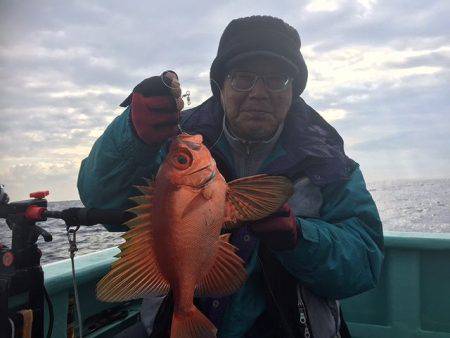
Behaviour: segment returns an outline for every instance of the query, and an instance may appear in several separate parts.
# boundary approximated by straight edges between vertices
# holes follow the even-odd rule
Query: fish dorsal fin
[[[150,203],[152,201],[153,197],[152,195],[140,195],[138,196],[130,197],[129,200],[131,200],[135,202],[137,204],[143,204]]]
[[[121,252],[116,256],[120,258],[112,264],[111,271],[98,282],[97,287],[97,298],[103,301],[114,302],[136,299],[151,295],[163,295],[167,293],[169,289],[169,284],[165,278],[161,274],[155,258],[155,254],[153,248],[153,238],[151,230],[151,204],[149,200],[150,195],[144,193],[142,203],[128,211],[138,215],[124,224],[131,229],[121,236],[127,241],[119,246]]]
[[[293,193],[293,187],[291,182],[288,178],[281,176],[273,176],[262,174],[234,180],[228,183],[226,215],[227,226],[236,222],[256,220],[266,217],[280,208],[290,197]]]
[[[151,210],[153,202],[154,186],[154,182],[148,179],[143,178],[148,185],[140,186],[134,186],[143,193],[143,195],[135,196],[128,198],[138,205],[127,210],[129,212],[137,216],[124,223],[128,228],[132,228],[137,225],[142,223],[151,222]]]
[[[229,243],[229,238],[230,234],[220,235],[220,241],[214,264],[198,284],[195,291],[196,296],[220,297],[234,293],[243,285],[247,277],[246,271],[244,267],[244,262],[235,252],[237,248]]]
[[[140,191],[145,195],[152,195],[154,190],[153,184],[150,181],[149,185],[139,186],[133,186],[136,188]]]

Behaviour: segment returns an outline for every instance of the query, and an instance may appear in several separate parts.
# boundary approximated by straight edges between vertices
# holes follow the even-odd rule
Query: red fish
[[[121,301],[165,294],[171,289],[173,293],[174,307],[170,337],[216,337],[216,328],[193,304],[194,296],[220,297],[236,292],[247,279],[243,260],[235,254],[236,248],[229,243],[229,235],[220,235],[224,224],[238,224],[242,221],[255,220],[265,217],[279,209],[293,193],[291,182],[287,178],[279,176],[258,175],[240,179],[227,183],[218,170],[215,162],[205,145],[201,135],[190,135],[183,133],[172,142],[168,155],[160,167],[155,179],[146,186],[138,187],[144,195],[131,198],[139,205],[129,210],[138,216],[125,224],[131,229],[122,236],[127,241],[121,245],[120,259],[113,263],[111,270],[97,285],[97,297],[104,301]]]

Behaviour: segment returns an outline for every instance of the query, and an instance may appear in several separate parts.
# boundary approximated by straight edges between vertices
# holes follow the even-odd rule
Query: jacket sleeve
[[[82,161],[78,178],[78,189],[81,200],[86,207],[92,207],[104,209],[119,209],[124,210],[130,207],[129,197],[138,195],[138,191],[132,186],[136,184],[142,184],[142,177],[152,178],[159,167],[161,154],[158,150],[152,149],[136,137],[130,122],[130,109],[128,108],[113,121],[95,143],[88,157]],[[115,227],[104,225],[110,231],[126,231],[126,227]]]
[[[324,201],[320,214],[320,219],[306,218],[297,218],[300,239],[295,249],[276,253],[276,255],[286,269],[312,291],[318,295],[329,298],[338,299],[349,297],[363,292],[375,287],[379,279],[383,258],[383,237],[381,221],[375,204],[370,194],[367,190],[361,171],[357,167],[348,181],[332,184],[322,189]]]

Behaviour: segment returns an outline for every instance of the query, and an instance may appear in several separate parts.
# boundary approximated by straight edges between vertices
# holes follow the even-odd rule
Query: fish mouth
[[[213,170],[207,179],[199,184],[191,185],[194,186],[196,188],[200,188],[200,189],[204,187],[208,184],[216,177],[216,173],[215,170]],[[188,174],[187,176],[193,175],[207,169],[211,169],[211,164],[209,164]]]
[[[188,174],[187,173],[188,177],[190,175],[192,175],[206,169],[210,168],[212,166],[209,164],[203,167]]]
[[[205,182],[198,186],[198,188],[202,188],[204,187],[212,181],[216,176],[216,172],[214,170],[209,177]]]

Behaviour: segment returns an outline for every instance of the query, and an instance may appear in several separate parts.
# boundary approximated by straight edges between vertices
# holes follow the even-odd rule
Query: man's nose
[[[248,97],[261,99],[268,98],[269,96],[266,86],[263,79],[262,78],[258,78],[254,86],[250,92]]]

